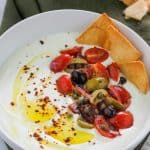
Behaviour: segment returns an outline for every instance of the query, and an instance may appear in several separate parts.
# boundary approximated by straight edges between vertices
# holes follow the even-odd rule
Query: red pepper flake
[[[38,88],[34,88],[34,91],[38,90],[36,89]]]
[[[39,69],[37,66],[36,70],[38,71]]]
[[[43,149],[44,149],[43,145],[40,145],[40,148]]]
[[[39,134],[35,132],[33,135],[33,137],[39,137]]]
[[[13,106],[16,104],[13,102],[11,102],[10,105]]]
[[[47,55],[45,56],[48,58],[51,56]]]
[[[71,130],[74,131],[75,131],[75,128],[72,127]]]
[[[31,68],[26,65],[24,65],[23,68],[24,71],[27,71]]]
[[[43,88],[47,88],[44,84],[43,87]]]
[[[41,40],[39,41],[42,46],[44,43],[44,42],[45,41]]]
[[[28,90],[27,93],[30,94],[32,92]]]
[[[69,45],[65,44],[65,48],[69,47],[67,46]]]
[[[29,105],[26,106],[29,108],[31,108],[31,106]]]
[[[78,133],[74,133],[74,136],[78,135],[76,134]]]
[[[37,96],[38,95],[38,91],[36,91],[34,95]]]
[[[35,112],[39,112],[39,110],[35,110]]]
[[[70,137],[68,137],[65,139],[64,140],[65,143],[69,143],[70,141]]]

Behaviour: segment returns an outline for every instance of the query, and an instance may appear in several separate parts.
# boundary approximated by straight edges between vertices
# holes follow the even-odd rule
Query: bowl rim
[[[0,36],[0,40],[2,39],[13,30],[16,28],[17,28],[23,24],[33,19],[37,19],[37,18],[41,17],[50,13],[59,13],[64,12],[69,13],[71,11],[85,13],[94,15],[96,17],[101,14],[96,12],[91,11],[75,9],[59,9],[57,10],[53,10],[45,12],[40,13],[26,18],[26,19],[20,21],[13,25],[9,28]],[[136,147],[146,136],[150,131],[150,126],[147,125],[145,128],[143,127],[142,131],[141,131],[135,139],[135,140],[128,144],[125,148],[126,149],[132,149]],[[7,132],[6,132],[0,128],[0,134],[1,138],[13,148],[18,149],[18,150],[23,149],[23,147],[17,144],[17,142],[9,136],[7,136]],[[126,25],[117,20],[112,18],[115,22],[118,25],[122,27],[126,30],[127,30],[131,33],[137,38],[149,49],[150,49],[150,48],[146,41],[134,31]],[[150,116],[147,121],[149,124],[150,122]]]

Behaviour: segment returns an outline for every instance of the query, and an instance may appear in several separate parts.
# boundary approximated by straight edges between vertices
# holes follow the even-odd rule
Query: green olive
[[[108,97],[108,92],[107,91],[103,89],[101,89],[94,91],[92,94],[92,96],[90,100],[91,103],[96,105],[97,103],[103,101],[105,98],[106,100],[107,95]]]
[[[109,82],[106,78],[100,77],[96,78],[93,78],[87,81],[86,83],[86,87],[88,91],[92,91],[100,89],[105,89],[108,85]]]
[[[100,77],[96,79],[99,81],[99,87],[100,89],[104,89],[108,87],[109,81],[109,80],[103,77]]]
[[[88,64],[86,60],[82,58],[73,58],[73,59],[66,69],[65,70],[66,72],[71,73],[74,69],[78,69],[82,68]]]
[[[86,82],[86,87],[88,91],[93,91],[99,89],[99,80],[98,82],[97,78],[93,78],[89,80]]]
[[[120,102],[113,98],[109,96],[107,96],[104,101],[105,101],[105,104],[108,105],[113,105],[114,107],[115,108],[119,110],[124,110],[124,105]]]
[[[81,63],[79,64],[83,63],[81,64],[87,64],[87,61],[85,59],[81,58],[73,58],[71,62],[71,64],[76,64]]]
[[[84,119],[80,117],[77,119],[77,123],[80,127],[85,128],[87,128],[90,129],[95,127],[91,124],[83,120]]]

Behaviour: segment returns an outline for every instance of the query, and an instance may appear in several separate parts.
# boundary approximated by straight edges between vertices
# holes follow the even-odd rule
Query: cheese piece
[[[112,26],[110,25],[107,30],[107,43],[105,44],[105,48],[107,47],[109,51],[110,49],[110,54],[114,61],[116,61],[118,63],[126,61],[130,61],[137,60],[140,58],[141,54],[127,38],[118,30]]]
[[[128,6],[132,4],[138,0],[121,0],[124,4]]]
[[[141,92],[146,93],[148,91],[149,85],[148,75],[147,74],[146,69],[143,62],[141,61],[129,61],[131,62],[127,62],[120,64],[119,65],[119,66],[122,72],[127,78],[130,81],[134,84],[135,84],[135,85]]]
[[[149,14],[150,12],[150,0],[145,0],[145,2],[147,3]]]
[[[128,19],[128,18],[132,18],[137,20],[141,20],[147,13],[148,12],[148,8],[147,4],[145,0],[138,0],[138,1],[134,3],[128,7],[124,10],[125,17]]]

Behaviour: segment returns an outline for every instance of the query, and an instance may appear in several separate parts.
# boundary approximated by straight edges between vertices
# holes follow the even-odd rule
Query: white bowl
[[[44,36],[56,33],[62,32],[75,31],[79,32],[83,31],[86,27],[88,25],[100,14],[97,13],[80,10],[54,10],[56,11],[51,11],[39,14],[28,18],[18,23],[6,31],[0,38],[0,53],[1,51],[0,60],[0,65],[17,49],[26,45],[26,44],[39,39]],[[150,48],[142,38],[137,34],[129,28],[121,23],[115,20],[114,20],[116,24],[117,24],[119,28],[132,42],[143,54],[143,60],[150,74],[150,58],[149,60],[150,52]],[[144,126],[143,127],[129,143],[125,145],[123,145],[122,149],[132,149],[136,147],[139,143],[146,135],[150,130],[150,110],[148,114],[147,112],[145,121],[140,123]],[[17,149],[23,149],[22,146],[17,143],[3,128],[0,123],[0,135],[10,146],[16,150]],[[144,99],[140,100],[144,103]],[[111,150],[111,143],[109,146]],[[1,104],[3,100],[0,100]],[[144,108],[148,110],[148,107]],[[116,144],[115,142],[116,146],[117,148],[117,142]],[[140,112],[136,112],[139,113],[140,116]],[[150,102],[149,105],[150,107]]]

